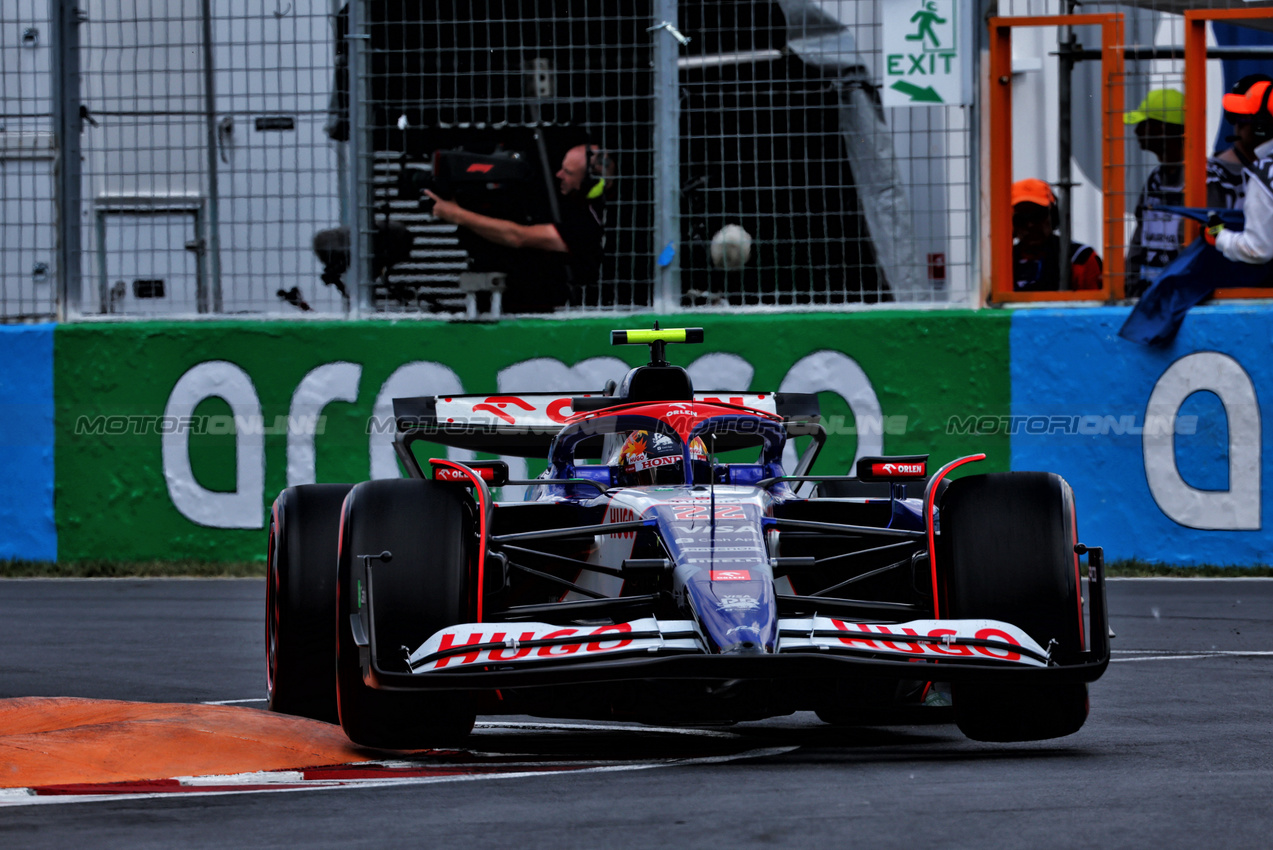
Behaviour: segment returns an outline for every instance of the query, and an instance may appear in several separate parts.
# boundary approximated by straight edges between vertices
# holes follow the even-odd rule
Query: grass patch
[[[265,577],[266,562],[217,562],[190,560],[164,561],[138,561],[92,560],[59,562],[23,560],[0,560],[0,578],[226,578]]]
[[[1136,559],[1123,559],[1107,562],[1106,567],[1106,577],[1168,577],[1191,578],[1236,578],[1269,577],[1273,576],[1273,567],[1261,564],[1248,566],[1207,564],[1192,566],[1173,566]]]

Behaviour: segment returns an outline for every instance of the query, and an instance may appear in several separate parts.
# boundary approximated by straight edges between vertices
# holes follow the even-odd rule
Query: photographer
[[[595,284],[599,278],[605,238],[605,179],[611,168],[609,159],[595,146],[577,145],[567,150],[556,176],[560,183],[560,223],[525,224],[487,216],[465,208],[426,189],[426,194],[434,202],[433,217],[467,229],[488,242],[521,251],[543,252],[538,258],[532,252],[516,268],[509,271],[503,303],[506,311],[512,313],[549,312],[571,301],[572,293]]]

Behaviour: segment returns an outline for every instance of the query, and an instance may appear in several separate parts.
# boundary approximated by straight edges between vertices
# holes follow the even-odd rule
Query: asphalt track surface
[[[1273,580],[1114,580],[1109,586],[1116,663],[1092,689],[1091,719],[1078,734],[1058,741],[1011,745],[978,744],[946,725],[837,729],[808,713],[716,730],[638,730],[571,723],[548,727],[493,718],[474,735],[471,749],[535,768],[492,776],[439,777],[426,783],[278,793],[261,792],[0,807],[0,847],[466,847],[555,848],[694,847],[1118,847],[1267,848],[1273,839]],[[150,702],[206,703],[257,699],[263,694],[263,583],[256,580],[170,580],[42,581],[0,580],[0,697],[63,696]]]

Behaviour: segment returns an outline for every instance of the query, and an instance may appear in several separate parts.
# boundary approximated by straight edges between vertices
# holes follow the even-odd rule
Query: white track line
[[[691,758],[658,759],[640,763],[577,768],[564,767],[558,771],[537,770],[502,773],[458,775],[453,776],[314,781],[301,787],[255,788],[241,791],[231,790],[112,794],[39,796],[30,788],[0,788],[0,808],[21,806],[150,799],[175,799],[257,793],[279,793],[356,788],[382,788],[497,779],[540,778],[551,775],[618,772],[668,767],[723,763],[743,759],[780,755],[799,748],[795,746],[756,749],[731,755]],[[238,774],[224,777],[184,777],[183,786],[188,787],[219,779],[226,785],[239,784],[269,784],[262,774]]]
[[[1181,660],[1222,657],[1266,657],[1273,656],[1273,651],[1237,651],[1203,650],[1168,651],[1154,650],[1123,650],[1114,652],[1118,654],[1134,654],[1136,657],[1111,658],[1111,663],[1144,661]]]
[[[743,736],[729,731],[695,728],[669,727],[638,725],[567,723],[541,722],[511,722],[494,721],[475,723],[475,729],[488,730],[564,731],[584,730],[591,731],[658,732],[656,733],[705,737],[738,738]]]
[[[1139,577],[1127,576],[1125,577],[1106,577],[1105,581],[1110,582],[1246,582],[1273,581],[1273,576],[1143,576]]]

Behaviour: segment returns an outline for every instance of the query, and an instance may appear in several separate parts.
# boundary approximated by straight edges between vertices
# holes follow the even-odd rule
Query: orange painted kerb
[[[355,746],[336,725],[243,707],[181,704],[157,704],[65,698],[19,698],[0,701],[0,787],[32,787],[63,784],[115,782],[291,769],[367,761],[384,757],[384,753]]]

